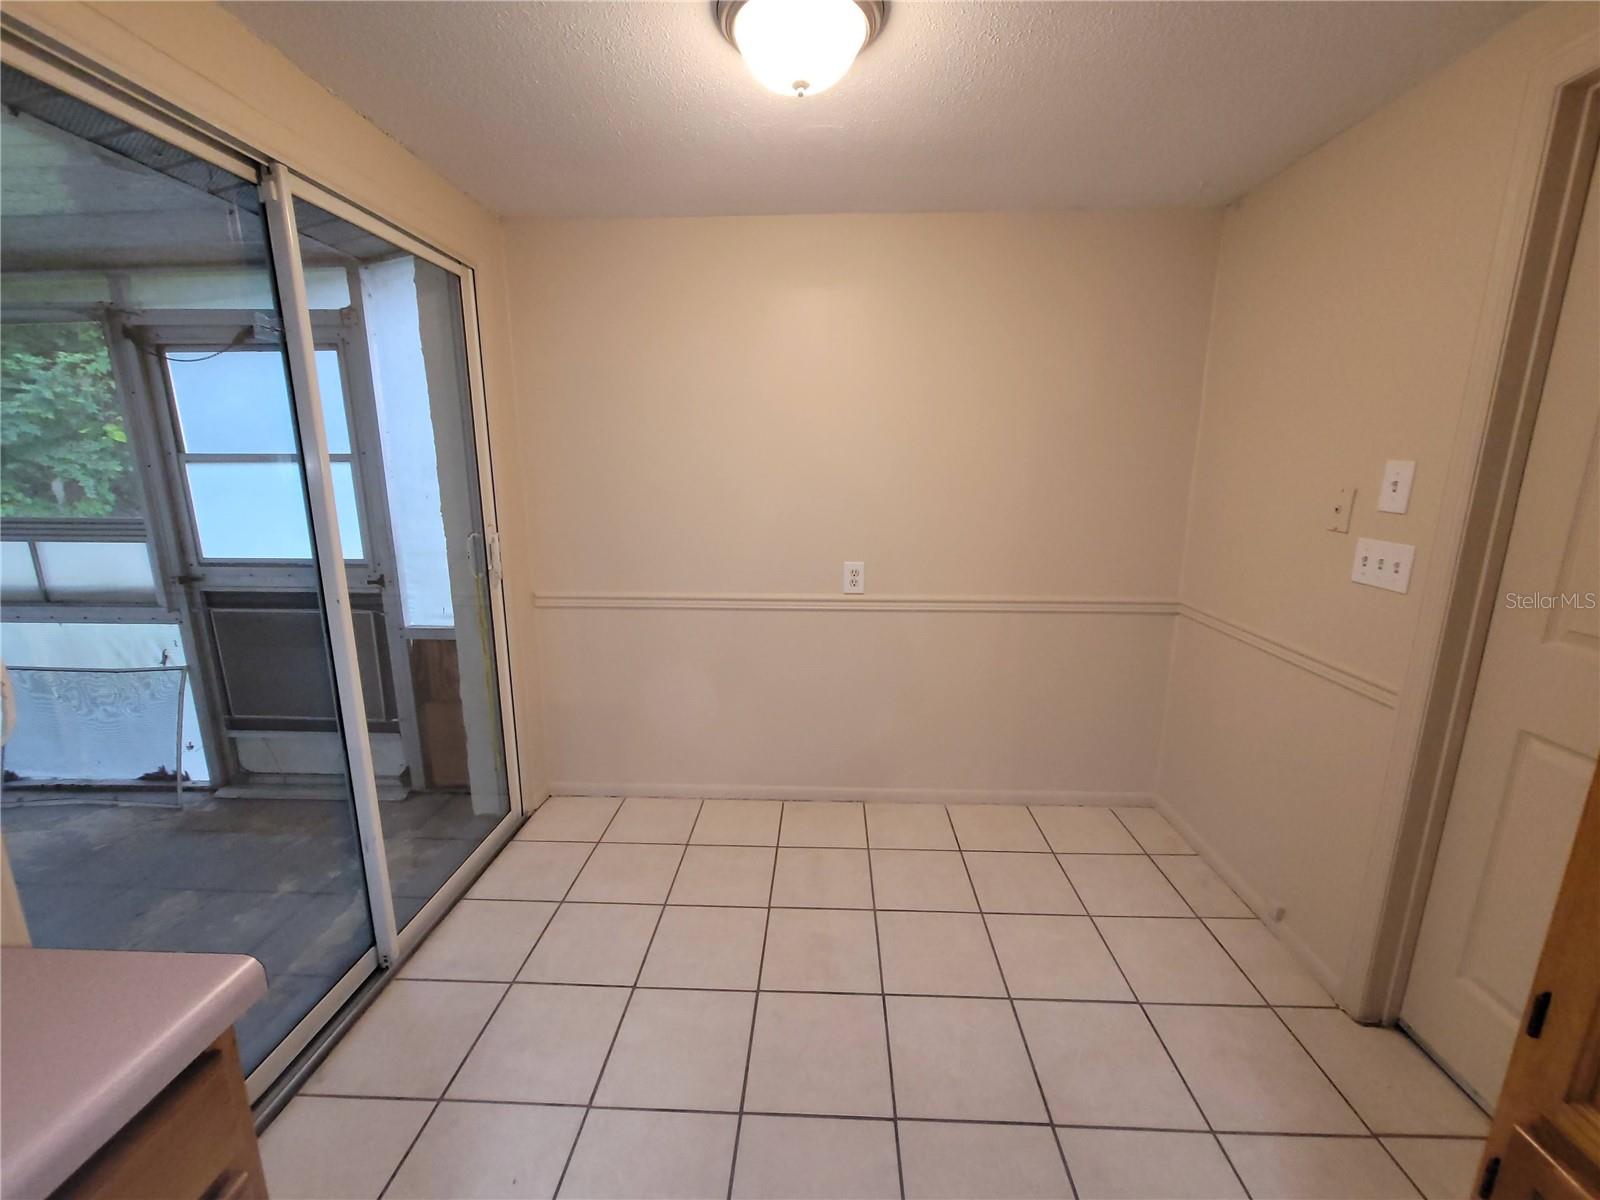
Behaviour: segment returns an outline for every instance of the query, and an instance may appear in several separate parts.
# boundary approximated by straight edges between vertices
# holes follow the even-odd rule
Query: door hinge
[[[1549,991],[1544,991],[1535,996],[1531,1004],[1526,1029],[1526,1036],[1536,1039],[1541,1036],[1553,998],[1553,993]]]
[[[1496,1156],[1488,1161],[1485,1166],[1482,1179],[1476,1195],[1481,1200],[1489,1200],[1494,1190],[1501,1163],[1500,1157]]]

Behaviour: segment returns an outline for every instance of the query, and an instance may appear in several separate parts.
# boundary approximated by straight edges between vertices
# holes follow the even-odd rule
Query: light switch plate
[[[1377,507],[1379,512],[1394,513],[1405,513],[1408,509],[1416,465],[1415,460],[1389,460],[1386,464]]]
[[[1353,582],[1403,593],[1407,592],[1415,551],[1414,545],[1362,538],[1357,541],[1351,577]]]
[[[1326,529],[1333,532],[1348,533],[1350,529],[1351,515],[1355,498],[1355,488],[1341,488],[1336,497]]]
[[[847,594],[855,594],[864,593],[864,562],[848,562],[843,563],[843,592]]]

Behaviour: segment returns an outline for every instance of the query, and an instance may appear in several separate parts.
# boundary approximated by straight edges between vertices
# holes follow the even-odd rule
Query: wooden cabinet
[[[1477,1195],[1485,1200],[1600,1200],[1600,773],[1595,772],[1533,984],[1480,1169]]]
[[[266,1200],[267,1191],[234,1034],[230,1029],[205,1051],[92,1158],[52,1195],[52,1200]]]

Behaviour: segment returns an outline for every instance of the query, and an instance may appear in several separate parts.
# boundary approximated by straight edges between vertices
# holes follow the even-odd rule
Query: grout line
[[[1127,821],[1123,819],[1122,813],[1114,807],[1110,809],[1118,822],[1140,848],[1140,852],[1148,857],[1152,856],[1157,853],[1169,853],[1164,851],[1153,851],[1145,845],[1139,835]],[[1185,850],[1169,852],[1178,856],[1198,856],[1198,852],[1183,839],[1180,834],[1180,842],[1189,847]],[[1159,809],[1150,808],[1160,816]]]
[[[635,974],[634,984],[630,988],[593,1085],[581,1119],[552,1194],[558,1195],[569,1170],[590,1113],[594,1108],[596,1097],[632,1002],[638,990],[638,981],[641,977],[667,907],[666,897],[670,895],[687,854],[688,844],[705,805],[702,799],[697,805],[695,816],[684,842],[670,882],[659,908],[656,921]],[[619,814],[628,802],[625,798],[618,807]]]
[[[949,999],[1002,999],[999,993],[944,993],[923,991],[875,990],[784,987],[726,987],[684,984],[583,982],[574,980],[498,979],[428,976],[405,976],[404,982],[459,983],[501,986],[510,983],[523,987],[571,988],[673,992],[678,991],[735,994],[866,996],[885,995],[907,997]],[[1193,1001],[1145,1001],[1077,996],[1041,995],[1017,995],[1015,999],[1068,1005],[1084,1004],[1134,1006],[1142,1004],[1154,1008],[1211,1008],[1259,1011],[1272,1006],[1258,1003]],[[881,910],[887,912],[908,912],[912,915],[1003,916],[1021,915],[1073,921],[1086,919],[1083,914],[1027,914],[963,912],[947,913],[926,913],[922,910]],[[1296,1011],[1330,1011],[1326,1006],[1281,1006]],[[864,912],[869,910],[820,910],[829,911]]]
[[[751,847],[774,851],[774,872],[770,878],[762,945],[755,989],[725,988],[653,987],[641,984],[643,971],[669,904],[667,900],[655,905],[639,902],[578,901],[570,899],[571,891],[601,844],[679,845],[680,853],[667,893],[668,899],[679,875],[704,807],[701,800],[687,838],[681,842],[649,843],[603,842],[604,837],[621,811],[623,803],[613,811],[599,837],[587,843],[588,852],[558,901],[471,897],[503,903],[537,903],[551,907],[552,912],[511,980],[449,980],[440,982],[466,982],[500,986],[503,991],[440,1094],[433,1099],[429,1112],[386,1182],[382,1194],[387,1192],[444,1101],[446,1095],[496,1016],[563,905],[576,904],[614,903],[657,908],[656,920],[632,984],[535,983],[539,986],[627,987],[629,992],[588,1100],[582,1104],[462,1099],[458,1103],[505,1104],[533,1107],[582,1108],[584,1112],[570,1146],[557,1186],[558,1191],[569,1170],[590,1111],[597,1110],[608,1111],[694,1113],[737,1116],[734,1147],[729,1169],[729,1193],[731,1197],[747,1093],[755,1027],[755,1013],[762,991],[778,994],[873,995],[869,992],[814,991],[803,989],[763,988],[761,984],[775,888],[776,849],[780,848],[783,811],[780,807],[778,843]],[[1113,1001],[1052,997],[1021,997],[1054,1004],[1101,1003],[1133,1004],[1139,1007],[1202,1118],[1208,1131],[1243,1187],[1243,1181],[1221,1141],[1221,1136],[1317,1138],[1352,1141],[1376,1141],[1406,1180],[1415,1188],[1415,1182],[1383,1141],[1386,1137],[1481,1143],[1481,1134],[1419,1134],[1403,1132],[1377,1133],[1287,1021],[1282,1010],[1327,1011],[1328,1005],[1275,1005],[1268,1001],[1261,989],[1222,942],[1206,918],[1201,917],[1188,897],[1179,890],[1178,894],[1191,917],[1150,917],[1143,914],[1127,914],[1133,919],[1156,920],[1194,920],[1202,924],[1228,960],[1261,999],[1261,1004],[1213,1004],[1197,1001],[1146,1002],[1140,1000],[1106,940],[1097,920],[1114,914],[1094,913],[1072,914],[1029,913],[1018,915],[1055,916],[1062,918],[1087,917],[1127,987],[1132,1000]],[[1334,1091],[1355,1115],[1365,1132],[1356,1134],[1220,1129],[1214,1126],[1202,1107],[1151,1017],[1149,1009],[1192,1007],[1259,1010],[1263,1007],[1271,1011],[1302,1052],[1309,1058]],[[684,1109],[626,1105],[605,1105],[596,1103],[598,1091],[634,995],[639,991],[703,991],[754,994],[751,1027],[747,1047],[744,1080],[736,1114],[718,1109]],[[889,1060],[891,1103],[891,1118],[871,1117],[855,1114],[805,1113],[770,1113],[752,1110],[750,1115],[781,1117],[810,1117],[854,1120],[893,1121],[902,1198],[904,1194],[904,1172],[898,1127],[901,1120],[917,1123],[965,1125],[993,1125],[1026,1127],[1137,1130],[1156,1132],[1197,1132],[1192,1129],[1169,1129],[1161,1127],[1067,1123],[1056,1125],[1020,1017],[1017,1001],[1000,960],[987,919],[991,915],[1004,915],[983,910],[980,901],[979,910],[1003,986],[1045,1107],[1046,1121],[1017,1121],[951,1118],[899,1117],[893,1083],[892,1042],[885,1045]],[[890,993],[885,986],[881,940],[877,915],[879,911],[944,912],[972,915],[971,909],[878,909],[869,830],[862,812],[866,845],[860,848],[866,853],[872,905],[869,909],[837,909],[832,906],[779,906],[807,911],[867,911],[872,912],[880,978],[879,992],[888,1043],[888,1021],[887,1000],[890,995],[930,995],[940,998],[960,999],[969,998],[996,999],[1001,997],[971,997],[925,993]],[[975,897],[977,893],[966,856],[969,851],[963,847],[948,806],[942,805],[957,846],[956,851],[909,847],[889,848],[898,853],[962,854],[963,867]],[[1074,896],[1081,899],[1059,854],[1052,849],[1048,851],[1009,850],[970,851],[978,853],[1049,853],[1055,860]],[[1136,854],[1105,854],[1106,857],[1146,857],[1164,880],[1177,891],[1158,856],[1142,847]],[[1057,1148],[1070,1183],[1071,1171],[1061,1139],[1056,1137]],[[760,905],[691,905],[686,907],[754,909]],[[428,1097],[379,1097],[350,1095],[350,1098],[424,1100]],[[349,1095],[344,1093],[306,1091],[307,1096],[339,1097]],[[1119,814],[1112,810],[1115,819],[1137,841],[1137,836]],[[1044,832],[1031,806],[1025,806],[1042,837]],[[853,847],[797,847],[791,849],[857,849]],[[526,843],[557,840],[553,839],[512,839]],[[1253,917],[1220,918],[1214,920],[1260,920]],[[412,976],[409,981],[432,981],[432,977]]]
[[[1101,1125],[1079,1122],[1028,1121],[988,1117],[972,1118],[907,1116],[896,1118],[856,1113],[803,1112],[750,1109],[744,1115],[783,1119],[817,1119],[888,1123],[894,1119],[900,1123],[1128,1132],[1203,1134],[1208,1131],[1188,1127],[1135,1125]],[[636,1112],[720,1116],[737,1116],[737,1110],[612,1104],[591,1104],[579,1101],[531,1101],[460,1097],[440,1101],[451,1105],[520,1108],[589,1109],[605,1112]],[[1222,1136],[1365,1142],[1383,1138],[1483,1144],[1484,1136],[1397,1133],[1350,1134],[1219,1128],[1216,1133]],[[307,1098],[392,1101],[427,1103],[428,1097],[328,1092],[317,1093]]]
[[[1165,1041],[1151,1016],[1147,1005],[1140,1000],[1140,1011],[1175,1072],[1212,1137],[1214,1143],[1247,1197],[1252,1196],[1249,1188],[1221,1140],[1211,1119],[1199,1102],[1194,1090]],[[1094,916],[1090,915],[1090,920],[1107,951],[1116,965],[1131,993],[1138,999],[1138,995],[1112,950],[1109,943]],[[1144,852],[1146,858],[1158,872],[1162,879],[1166,877],[1132,829],[1122,820],[1121,815],[1113,811],[1113,815]],[[1171,888],[1187,909],[1193,914],[1193,908],[1176,888]],[[1168,887],[1172,886],[1169,880]]]
[[[733,1151],[730,1161],[727,1195],[728,1200],[732,1198],[748,1085],[754,1038],[759,1007],[759,997],[772,909],[771,903],[776,879],[776,847],[774,847],[772,870],[769,874],[769,884],[762,942],[756,979],[756,997],[752,1003],[750,1027],[747,1043],[746,1056],[739,1100],[739,1114],[736,1121]],[[784,808],[780,803],[778,828],[774,837],[781,842],[781,837]]]
[[[1281,1014],[1274,1009],[1273,1014],[1291,1038],[1327,1081],[1329,1085],[1345,1104],[1371,1137],[1414,1189],[1418,1197],[1425,1196],[1423,1190],[1415,1181],[1389,1148],[1375,1132],[1365,1117],[1349,1098]]]
[[[872,866],[872,850],[870,842],[870,826],[866,820],[866,814],[864,806],[862,812],[868,865],[869,893],[872,903],[871,915],[879,975],[879,990],[885,1039],[886,1061],[888,1072],[893,1136],[895,1149],[900,1200],[905,1200],[905,1184],[903,1160],[899,1130],[898,1101],[895,1089],[893,1065],[892,1040],[889,1033],[888,994],[884,972],[874,873]]]
[[[804,911],[849,911],[920,912],[968,915],[983,911],[996,915],[1019,915],[1072,917],[1090,915],[1084,911],[1043,912],[1020,909],[982,909],[978,907],[955,909],[906,906],[892,906],[873,909],[867,906],[849,905],[788,904],[765,906],[757,904],[736,904],[701,902],[685,903],[668,901],[667,907],[690,907],[759,909],[766,907]],[[463,898],[478,902],[629,906],[650,908],[659,907],[661,902],[617,900],[541,899],[475,896]],[[1141,912],[1096,912],[1091,915],[1107,918],[1153,920],[1199,920],[1217,919],[1260,920],[1256,918],[1197,918],[1190,916]],[[1332,1004],[1281,1004],[1276,1007],[1307,1008],[1330,1008]]]
[[[504,990],[453,1071],[449,1079],[434,1100],[426,1118],[389,1175],[378,1194],[381,1200],[386,1195],[407,1159],[443,1102],[444,1098],[476,1048],[487,1029],[512,991],[516,977],[524,968],[552,923],[559,909],[559,901],[548,917],[513,977],[512,981],[506,984]],[[579,877],[600,844],[598,837],[595,842],[590,845],[590,849],[578,871],[574,874],[563,895],[563,901],[575,885]],[[621,807],[620,803],[618,807],[607,821],[605,829],[609,829]],[[437,924],[428,936],[437,931]],[[605,830],[603,829],[600,836],[603,837]],[[578,1133],[581,1132],[581,1121]],[[577,1140],[574,1136],[574,1146]],[[466,898],[464,894],[461,899]]]
[[[1141,848],[1133,851],[1062,851],[1012,848],[962,847],[958,844],[952,847],[910,846],[880,846],[875,848],[883,852],[945,854],[964,852],[1004,854],[1044,854],[1065,853],[1107,857],[1141,857],[1149,854]],[[769,842],[703,842],[653,841],[638,839],[611,839],[607,845],[678,845],[691,844],[704,847],[786,849],[862,849],[862,846],[833,844],[829,845]],[[588,844],[588,839],[574,838],[526,838],[514,837],[509,841],[524,844]],[[1184,853],[1172,852],[1168,857],[1199,857],[1192,852]],[[809,800],[790,803],[814,803]]]
[[[1157,869],[1179,895],[1223,954],[1261,999],[1266,1007],[1283,1027],[1295,1043],[1311,1062],[1367,1132],[1365,1136],[1377,1141],[1387,1157],[1392,1161],[1401,1174],[1417,1192],[1419,1196],[1423,1194],[1422,1190],[1387,1146],[1383,1144],[1382,1139],[1373,1129],[1365,1117],[1333,1079],[1323,1065],[1304,1043],[1287,1021],[1280,1010],[1282,1008],[1308,1008],[1313,1006],[1273,1005],[1267,998],[1260,988],[1217,935],[1186,896],[1177,888],[1171,877],[1162,865],[1159,855],[1149,854],[1151,860]],[[1194,855],[1204,862],[1203,856]],[[1223,1154],[1227,1155],[1226,1147],[1223,1147]],[[1229,1155],[1230,1166],[1232,1161]],[[1328,1006],[1315,1006],[1323,1008]]]
[[[1260,988],[1237,961],[1226,946],[1200,915],[1188,898],[1175,885],[1155,854],[1149,854],[1151,860],[1157,870],[1183,901],[1208,935],[1238,972],[1261,999],[1275,1018],[1360,1123],[1368,1136],[1375,1140],[1407,1181],[1416,1191],[1419,1197],[1423,1195],[1422,1191],[1390,1150],[1377,1136],[1363,1115],[1339,1087],[1318,1059],[1302,1041],[1280,1012],[1269,1002]],[[1227,1154],[1226,1147],[1221,1148],[1232,1166],[1232,1159]],[[1235,1175],[1239,1174],[1235,1167]]]
[[[1012,994],[987,921],[987,914],[981,911],[981,901],[977,901],[977,891],[963,849],[962,863],[969,885],[980,908],[980,917],[1005,994],[1006,1000],[1012,1012],[1014,1023],[1037,1087],[1047,1120],[1050,1124],[1052,1132],[1052,1140],[1056,1146],[1059,1158],[1068,1183],[1069,1191],[1075,1198],[1079,1193],[1060,1138],[1054,1131],[1054,1115],[1028,1040],[1015,999]],[[951,825],[952,833],[960,845],[960,837],[948,808],[946,804],[946,816]],[[1039,824],[1028,806],[1023,806],[1033,821],[1037,829]],[[1040,829],[1041,837],[1044,832]]]
[[[1127,979],[1115,957],[1111,952],[1109,946],[1105,942],[1104,938],[1088,909],[1088,905],[1084,903],[1081,895],[1066,869],[1059,852],[1056,852],[1050,842],[1049,836],[1044,830],[1031,806],[1027,806],[1027,810],[1035,825],[1052,851],[1051,855],[1079,906],[1083,911],[1084,918],[1088,920],[1095,932],[1107,954],[1121,977],[1133,1003],[1138,1003],[1136,994]],[[1054,1137],[1064,1164],[1068,1170],[1069,1184],[1073,1190],[1073,1195],[1077,1195],[1076,1183],[1072,1179],[1070,1166],[1067,1162],[1065,1147],[1058,1133]],[[1024,1032],[1024,1040],[1026,1044],[1026,1036]],[[1052,1118],[1053,1125],[1053,1113]]]

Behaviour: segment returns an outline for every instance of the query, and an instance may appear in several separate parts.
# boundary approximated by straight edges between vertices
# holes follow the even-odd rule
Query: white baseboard
[[[1183,836],[1197,852],[1290,951],[1296,959],[1332,997],[1338,998],[1341,990],[1342,977],[1317,955],[1291,927],[1270,918],[1271,902],[1249,883],[1245,877],[1164,798],[1155,795],[1152,799],[1153,805]]]
[[[1155,802],[1151,793],[1059,790],[1004,790],[858,787],[695,784],[674,784],[655,782],[606,782],[555,780],[547,784],[549,795],[596,796],[643,796],[736,799],[797,800],[974,804],[978,803],[1150,807]]]

